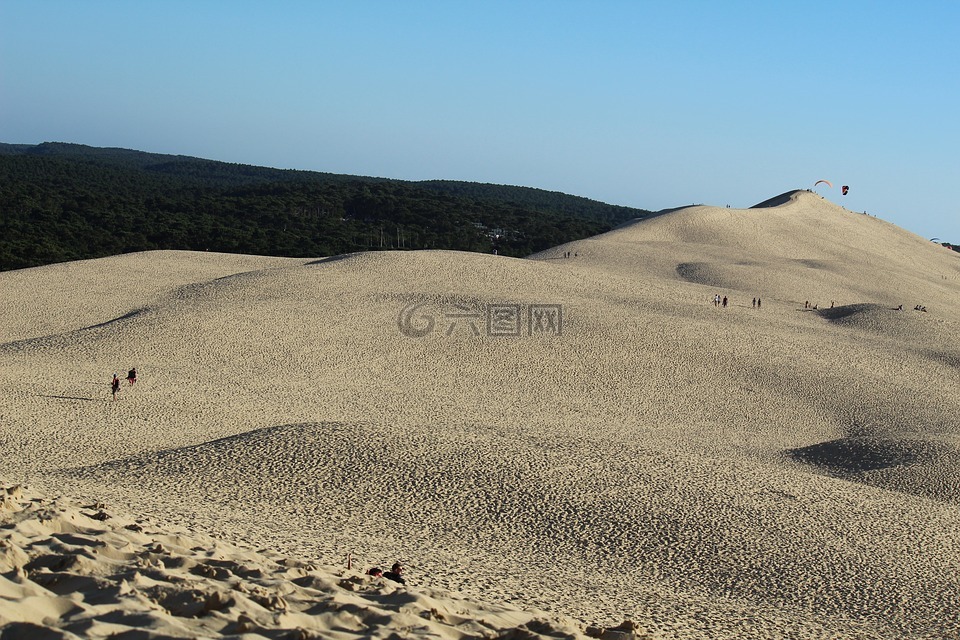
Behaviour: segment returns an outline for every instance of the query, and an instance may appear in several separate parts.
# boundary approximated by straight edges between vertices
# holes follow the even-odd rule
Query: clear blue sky
[[[824,195],[850,209],[875,214],[924,237],[960,242],[960,216],[956,192],[960,175],[960,1],[841,2],[438,0],[255,2],[239,0],[94,1],[0,0],[0,141],[16,143],[59,141],[189,155],[240,163],[418,180],[439,178],[533,186],[651,210],[694,203],[745,207],[825,177],[836,186]],[[841,183],[852,187],[846,198],[838,193]]]

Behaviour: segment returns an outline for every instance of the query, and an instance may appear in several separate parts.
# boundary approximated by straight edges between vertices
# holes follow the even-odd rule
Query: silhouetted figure
[[[400,563],[396,563],[392,566],[391,571],[383,573],[383,577],[401,584],[405,584],[404,578],[402,577],[403,567]]]
[[[727,308],[728,304],[728,299],[725,295],[722,299],[722,304],[723,308]]]
[[[120,390],[120,380],[115,372],[112,379],[111,386],[112,396],[114,401],[117,400],[118,394]]]
[[[137,372],[135,367],[128,372],[127,378],[126,378],[130,386],[133,386],[137,379]]]

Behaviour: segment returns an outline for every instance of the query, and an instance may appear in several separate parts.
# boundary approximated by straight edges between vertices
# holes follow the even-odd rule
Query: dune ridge
[[[628,619],[645,633],[673,638],[940,638],[960,634],[960,381],[957,377],[960,257],[874,217],[847,211],[810,193],[796,191],[776,206],[745,210],[698,206],[681,208],[523,259],[443,251],[383,252],[294,261],[206,254],[133,254],[46,271],[0,274],[0,290],[28,301],[23,316],[0,336],[0,444],[7,453],[0,474],[52,494],[90,496],[144,517],[323,564],[334,564],[351,551],[363,558],[403,558],[415,586],[445,589],[500,606],[544,610],[608,630]],[[125,268],[141,269],[139,284],[97,299],[82,288]],[[137,365],[142,379],[110,401],[109,375]],[[711,303],[717,294],[728,297],[726,309]]]

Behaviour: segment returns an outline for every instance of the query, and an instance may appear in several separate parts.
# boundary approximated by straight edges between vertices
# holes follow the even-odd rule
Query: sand
[[[349,552],[361,568],[404,561],[411,593],[439,592],[480,606],[538,612],[505,629],[553,615],[559,628],[612,628],[629,619],[639,638],[959,637],[960,619],[960,256],[870,215],[851,213],[809,192],[793,192],[756,209],[685,207],[523,259],[442,251],[385,252],[300,260],[173,252],[150,252],[0,274],[4,313],[0,327],[0,479],[26,484],[40,496],[104,503],[109,510],[244,548],[267,567],[275,553],[312,565],[342,568]],[[134,365],[141,379],[110,400],[109,377]],[[72,614],[58,612],[33,623],[67,630]],[[728,297],[727,309],[711,304],[714,294]],[[205,625],[201,635],[235,633]],[[386,616],[383,628],[408,628]]]
[[[63,498],[52,499],[24,492],[23,486],[0,488],[4,498],[0,511],[5,525],[0,537],[0,637],[25,639],[98,637],[177,638],[214,637],[259,638],[391,638],[397,635],[454,639],[506,637],[585,637],[578,622],[545,613],[479,604],[427,588],[411,590],[394,581],[346,568],[320,566],[266,551],[238,548],[221,540],[108,512],[101,503],[86,504]],[[595,638],[637,631],[632,624],[616,630],[590,629]]]

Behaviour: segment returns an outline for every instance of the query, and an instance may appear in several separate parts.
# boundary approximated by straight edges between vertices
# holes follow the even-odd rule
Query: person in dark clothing
[[[367,575],[368,575],[376,577],[382,577],[383,575],[383,571],[378,567],[374,567],[370,569],[369,569],[367,573]]]
[[[111,385],[111,389],[113,400],[117,400],[117,397],[120,390],[120,381],[116,373],[115,373],[112,380]]]
[[[127,377],[127,381],[131,387],[137,380],[137,372],[135,367],[129,371]]]
[[[396,563],[392,566],[391,571],[383,573],[383,577],[402,584],[406,584],[404,578],[402,577],[403,567],[400,563]]]

